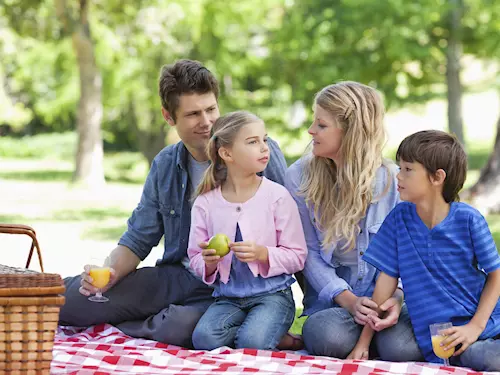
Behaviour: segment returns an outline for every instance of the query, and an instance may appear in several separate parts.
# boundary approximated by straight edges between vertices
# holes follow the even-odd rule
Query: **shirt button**
[[[360,252],[361,257],[364,253],[363,251],[360,251]]]
[[[358,281],[361,281],[363,278],[362,277],[358,277]]]
[[[175,210],[171,210],[170,213],[172,215],[176,214],[175,213]]]
[[[236,209],[237,212],[240,212],[241,211],[241,207],[239,205]]]

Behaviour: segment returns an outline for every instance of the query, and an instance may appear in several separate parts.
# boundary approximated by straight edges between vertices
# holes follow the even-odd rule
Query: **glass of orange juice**
[[[90,271],[89,272],[90,276],[92,279],[92,285],[98,289],[95,295],[88,298],[90,301],[97,302],[106,302],[110,300],[107,297],[103,296],[101,290],[109,283],[110,277],[110,266],[103,265],[107,263],[104,261],[103,263],[102,259],[96,258],[92,258]],[[103,264],[101,267],[99,264]]]
[[[444,323],[436,323],[429,326],[430,330],[433,350],[437,357],[443,359],[445,367],[450,365],[449,361],[449,357],[453,355],[455,351],[454,347],[448,350],[445,350],[445,346],[441,346],[442,341],[446,339],[448,336],[442,334],[441,331],[448,329],[453,327],[452,323],[448,322]]]

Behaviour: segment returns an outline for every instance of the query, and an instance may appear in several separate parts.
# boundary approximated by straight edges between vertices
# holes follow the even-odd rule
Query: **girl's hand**
[[[375,314],[369,316],[369,325],[373,330],[378,332],[395,325],[398,322],[402,307],[401,301],[394,297],[391,297],[379,307],[381,310],[388,313],[382,318],[380,318]]]
[[[444,330],[440,331],[441,334],[448,336],[445,340],[442,341],[441,346],[443,346],[446,351],[460,344],[462,345],[460,349],[455,352],[453,356],[457,356],[461,354],[471,345],[476,342],[483,330],[479,327],[473,324],[469,323],[462,326],[455,326],[451,328]]]
[[[259,245],[253,242],[249,241],[245,241],[241,242],[234,242],[229,244],[230,247],[237,259],[245,263],[256,261],[264,262],[268,262],[268,251],[267,247]]]
[[[199,247],[202,248],[202,257],[205,262],[206,266],[212,266],[217,264],[221,259],[221,257],[217,255],[215,255],[216,251],[215,249],[207,249],[208,244],[207,242],[203,242],[198,244]]]
[[[353,349],[346,359],[361,360],[368,360],[369,358],[369,349],[367,346],[358,343]]]

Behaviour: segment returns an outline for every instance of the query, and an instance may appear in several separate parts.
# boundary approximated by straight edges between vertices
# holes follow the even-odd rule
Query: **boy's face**
[[[400,194],[400,198],[405,201],[416,203],[430,197],[435,192],[435,184],[433,184],[428,172],[423,165],[417,162],[407,162],[401,159],[399,163],[400,170],[397,175],[398,185],[398,190]]]
[[[213,92],[203,94],[182,94],[179,98],[179,105],[176,111],[176,119],[175,123],[168,112],[162,107],[162,112],[164,117],[171,126],[175,126],[179,136],[190,152],[197,160],[206,160],[205,149],[209,139],[211,130],[214,123],[220,116],[217,100]]]

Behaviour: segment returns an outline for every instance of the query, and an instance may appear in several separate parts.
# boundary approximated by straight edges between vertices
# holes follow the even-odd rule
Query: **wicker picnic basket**
[[[25,269],[11,267],[0,264],[0,373],[19,374],[49,374],[54,338],[58,322],[60,306],[64,304],[64,297],[60,295],[65,289],[60,275],[43,273],[43,266],[40,249],[35,232],[32,228],[24,225],[0,224],[0,233],[22,234],[30,236],[33,240]],[[36,248],[42,274],[28,269],[32,255]]]

